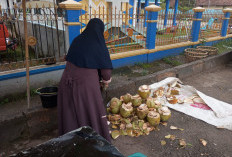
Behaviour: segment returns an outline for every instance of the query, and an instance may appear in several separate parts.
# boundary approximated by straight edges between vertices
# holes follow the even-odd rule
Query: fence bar
[[[137,11],[137,22],[139,22],[140,13],[141,1],[142,0],[138,0]]]
[[[166,6],[165,13],[164,26],[167,26],[168,16],[169,8],[170,0],[166,0]]]
[[[155,5],[159,6],[159,0],[155,0]]]
[[[144,27],[147,27],[147,21],[146,23],[147,19],[148,12],[144,9],[144,18],[145,16],[144,21]],[[148,5],[149,7],[149,0],[145,0],[145,9]]]
[[[129,0],[129,4],[131,7],[129,10],[130,18],[129,22],[132,26],[133,23],[133,19],[134,7],[134,0]]]
[[[197,42],[199,38],[200,26],[201,26],[202,14],[205,10],[205,8],[199,7],[195,8],[192,10],[195,12],[192,26],[192,32],[191,37],[192,35],[192,40],[193,42]]]
[[[178,9],[178,0],[175,0],[175,7],[174,11],[173,24],[175,27],[177,25],[176,20],[177,13]]]
[[[232,10],[232,9],[228,8],[227,9],[223,9],[224,15],[222,26],[221,32],[221,36],[224,37],[227,35],[228,26],[230,17]]]
[[[161,9],[161,7],[155,5],[151,5],[145,8],[148,13],[148,17],[147,24],[148,22],[147,31],[146,37],[147,36],[146,44],[146,48],[149,49],[154,49],[155,47],[156,33],[158,15],[158,11],[162,10]]]

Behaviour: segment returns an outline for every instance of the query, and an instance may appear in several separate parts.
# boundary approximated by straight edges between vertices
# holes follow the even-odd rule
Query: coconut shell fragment
[[[166,96],[167,100],[170,104],[175,104],[179,101],[178,100],[174,95],[168,95],[170,96]]]

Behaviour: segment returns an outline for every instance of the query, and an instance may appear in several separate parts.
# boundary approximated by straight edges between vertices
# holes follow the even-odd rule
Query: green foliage
[[[3,105],[9,102],[9,100],[10,99],[7,98],[3,99],[1,102],[0,100],[0,105]]]
[[[219,48],[218,49],[218,54],[224,53],[230,51],[232,51],[232,39],[225,39],[227,40],[222,40],[224,41],[219,42],[212,46]]]
[[[195,6],[195,0],[183,0],[179,1],[178,9],[183,12],[185,12],[194,8]],[[163,9],[167,8],[166,7],[166,0],[160,0],[161,4],[160,7]]]
[[[152,65],[148,63],[136,63],[135,65],[144,69],[147,69],[152,67]]]
[[[177,66],[182,64],[182,63],[176,60],[172,60],[174,59],[170,57],[166,57],[162,59],[164,62],[173,66]]]
[[[14,94],[6,97],[0,98],[0,105],[3,105],[8,103],[13,102],[24,99],[26,99],[27,95],[27,93],[21,93],[17,94]],[[33,89],[33,87],[30,91],[30,93],[31,97],[37,96],[36,95],[36,89]]]

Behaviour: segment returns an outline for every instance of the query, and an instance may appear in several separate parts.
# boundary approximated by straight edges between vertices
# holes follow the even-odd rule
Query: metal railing
[[[105,30],[104,35],[107,47],[108,47],[110,54],[134,50],[141,49],[145,48],[146,38],[146,29],[143,24],[144,24],[144,16],[142,15],[136,16],[136,14],[130,14],[129,9],[128,3],[126,3],[124,8],[122,7],[118,9],[117,7],[111,7],[107,8],[103,6],[103,7],[94,8],[90,6],[91,7],[86,7],[83,9],[87,12],[86,13],[81,15],[80,17],[81,27],[81,32],[84,30],[86,25],[90,19],[95,18],[100,18],[105,24]]]
[[[215,11],[213,10],[205,10],[203,13],[202,18],[200,32],[200,37],[201,39],[205,38],[204,39],[212,37],[220,36],[221,32],[223,18],[224,16],[224,12],[223,14],[222,10]]]
[[[28,36],[34,43],[33,45],[29,46],[30,66],[34,66],[44,64],[51,64],[56,62],[63,58],[66,53],[65,33],[64,18],[65,14],[63,10],[56,7],[44,7],[39,8],[38,5],[33,9],[30,5],[27,9],[27,16]],[[5,41],[5,49],[3,46],[0,50],[0,71],[10,70],[25,67],[24,58],[25,60],[25,49],[24,51],[25,40],[24,33],[23,20],[23,16],[22,9],[15,6],[14,9],[5,9],[0,10],[0,17],[2,22],[2,26],[7,26],[5,32],[9,32],[9,36],[2,37]]]
[[[172,44],[189,41],[191,40],[191,36],[192,22],[193,14],[188,13],[184,13],[178,10],[176,16],[176,24],[173,24],[174,13],[173,12],[169,12],[167,20],[167,24],[165,27],[164,23],[165,15],[165,11],[163,10],[161,10],[158,15],[157,29],[156,36],[156,46],[160,46]]]

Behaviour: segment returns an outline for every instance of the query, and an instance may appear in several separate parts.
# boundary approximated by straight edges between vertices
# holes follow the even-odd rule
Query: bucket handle
[[[49,93],[42,93],[38,91],[43,88],[38,88],[35,92],[40,95],[42,94],[49,95],[57,94],[57,92]]]

